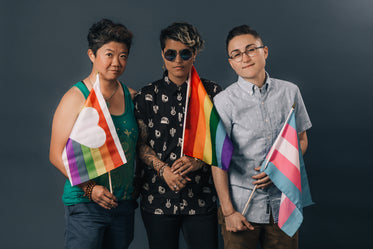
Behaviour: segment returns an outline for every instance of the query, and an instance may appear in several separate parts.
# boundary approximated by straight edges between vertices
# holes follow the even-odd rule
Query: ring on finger
[[[176,183],[173,187],[174,190],[175,188],[175,191],[177,187]]]
[[[182,183],[185,181],[183,180],[185,179],[181,178],[178,180]]]

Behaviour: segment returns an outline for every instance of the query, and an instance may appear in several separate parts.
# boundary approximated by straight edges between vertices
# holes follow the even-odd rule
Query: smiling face
[[[228,56],[232,56],[236,52],[242,52],[242,61],[238,62],[232,59],[229,59],[229,63],[236,73],[244,79],[260,87],[264,84],[265,76],[265,69],[266,59],[268,56],[268,46],[261,49],[257,49],[253,56],[248,56],[244,53],[247,48],[263,46],[261,40],[256,38],[250,34],[245,34],[236,36],[229,41],[228,48]]]
[[[165,47],[163,51],[162,52],[162,56],[164,63],[165,66],[168,71],[168,76],[170,80],[176,84],[180,85],[184,83],[187,79],[190,71],[193,65],[194,60],[196,55],[193,52],[191,57],[187,60],[183,60],[180,55],[180,52],[186,49],[190,50],[190,48],[181,42],[170,39],[167,39],[165,43]],[[170,61],[165,58],[165,53],[169,50],[173,50],[177,51],[177,55],[175,59],[172,61]]]
[[[128,55],[128,51],[127,47],[124,43],[120,43],[112,41],[105,44],[98,49],[95,56],[91,49],[88,50],[88,54],[90,59],[93,64],[92,71],[100,73],[100,79],[102,80],[111,81],[115,80],[124,72],[127,62]]]

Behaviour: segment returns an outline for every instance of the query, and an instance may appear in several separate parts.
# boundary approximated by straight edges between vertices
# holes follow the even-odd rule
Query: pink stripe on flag
[[[298,149],[298,145],[297,132],[293,127],[288,124],[287,123],[282,134],[282,137],[285,139],[297,149]]]
[[[302,192],[301,183],[300,173],[299,169],[284,156],[279,152],[276,150],[274,150],[271,161],[281,173],[285,175],[299,190],[301,192]]]
[[[286,198],[282,198],[280,206],[279,213],[278,225],[281,229],[295,209],[296,208],[295,204],[290,201],[290,199],[283,195]]]

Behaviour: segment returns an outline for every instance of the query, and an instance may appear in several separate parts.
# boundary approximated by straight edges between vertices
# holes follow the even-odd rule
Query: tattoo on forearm
[[[156,170],[158,173],[159,169],[165,164],[158,157],[153,149],[147,144],[148,132],[147,127],[143,121],[144,120],[138,120],[139,134],[138,145],[137,143],[139,157],[146,165],[150,166]]]

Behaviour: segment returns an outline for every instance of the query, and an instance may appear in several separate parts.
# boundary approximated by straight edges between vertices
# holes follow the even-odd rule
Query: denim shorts
[[[92,202],[88,203],[81,203],[69,206],[65,206],[65,234],[64,249],[99,249],[103,248],[108,249],[127,249],[132,241],[134,236],[134,211],[137,206],[137,202],[133,200],[124,200],[118,202],[118,207],[108,210],[103,208],[97,204]]]

